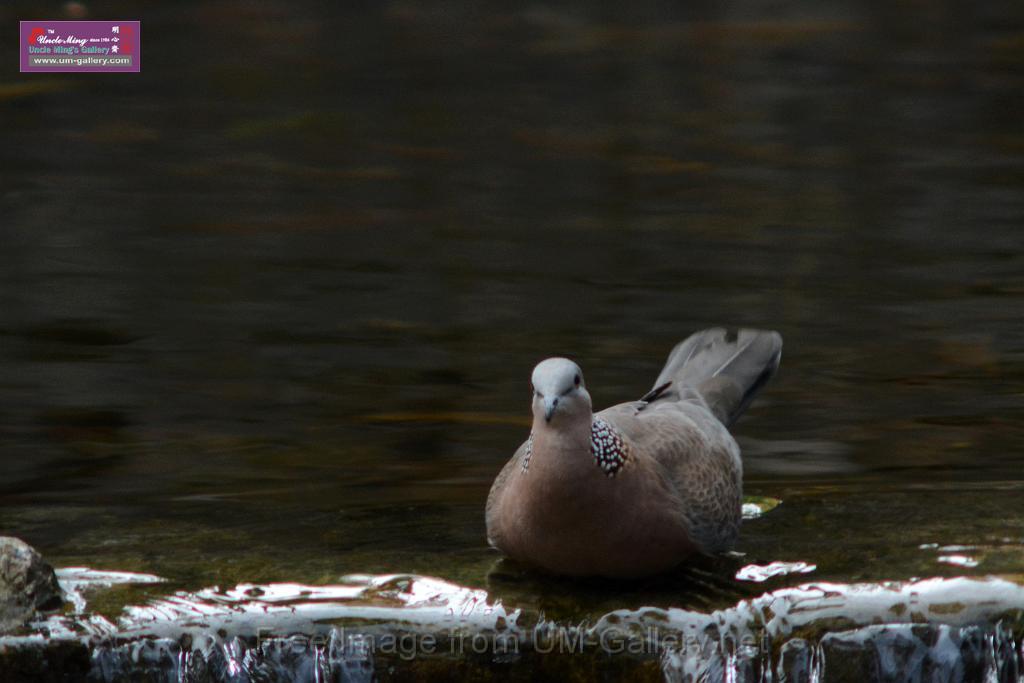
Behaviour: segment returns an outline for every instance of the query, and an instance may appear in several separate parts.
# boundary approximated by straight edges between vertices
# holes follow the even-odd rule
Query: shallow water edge
[[[1024,587],[1002,579],[944,579],[868,584],[811,583],[769,591],[724,609],[706,612],[658,606],[616,610],[587,619],[551,619],[528,603],[507,603],[483,589],[462,586],[435,578],[409,575],[350,575],[337,585],[253,584],[153,595],[134,604],[125,604],[112,620],[91,610],[90,603],[117,585],[157,586],[158,577],[75,568],[58,571],[74,611],[33,623],[31,633],[0,638],[0,679],[15,680],[24,675],[97,681],[306,681],[441,680],[499,676],[520,680],[591,680],[594,676],[673,681],[700,680],[773,681],[934,680],[1020,681],[1024,673]]]

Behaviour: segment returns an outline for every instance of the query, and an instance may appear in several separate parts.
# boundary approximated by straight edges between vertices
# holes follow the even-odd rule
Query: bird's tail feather
[[[761,387],[774,375],[781,357],[782,339],[778,332],[749,329],[727,330],[720,327],[695,333],[677,345],[671,353],[654,386],[659,388],[671,381],[673,392],[682,395],[684,388],[691,388],[699,393],[712,411],[726,426],[731,425],[745,410]]]

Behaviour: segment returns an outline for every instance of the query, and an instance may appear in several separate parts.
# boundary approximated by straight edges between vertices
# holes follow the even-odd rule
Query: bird
[[[742,503],[742,464],[739,448],[729,429],[759,391],[776,372],[781,358],[782,338],[778,331],[714,328],[696,332],[675,346],[650,391],[637,400],[621,403],[594,413],[581,368],[572,360],[558,356],[541,361],[532,371],[532,426],[530,434],[495,478],[487,499],[485,514],[488,543],[515,561],[556,575],[632,579],[659,574],[702,556],[714,556],[732,548],[738,536]]]

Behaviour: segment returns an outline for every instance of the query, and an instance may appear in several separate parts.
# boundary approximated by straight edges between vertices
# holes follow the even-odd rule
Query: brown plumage
[[[487,500],[486,515],[489,542],[513,558],[556,573],[581,576],[638,577],[666,570],[699,553],[712,554],[732,547],[739,530],[742,489],[742,469],[739,448],[727,429],[778,367],[782,342],[778,332],[712,329],[698,332],[676,346],[651,391],[640,400],[616,405],[594,415],[579,366],[565,358],[545,359],[534,370],[533,428],[529,439],[520,447],[495,480]]]

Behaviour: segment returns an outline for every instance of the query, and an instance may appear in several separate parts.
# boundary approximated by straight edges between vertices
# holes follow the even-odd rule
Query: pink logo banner
[[[141,23],[137,21],[20,21],[20,72],[139,72],[141,68]]]

